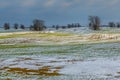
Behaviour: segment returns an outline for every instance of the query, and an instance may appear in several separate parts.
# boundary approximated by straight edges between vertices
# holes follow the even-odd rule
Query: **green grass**
[[[0,39],[2,39],[13,38],[17,38],[22,37],[26,35],[29,35],[29,33],[21,34],[17,34],[13,33],[13,34],[8,35],[4,35],[2,36],[1,34]]]
[[[69,50],[65,49],[59,49],[55,50],[50,50],[42,51],[41,54],[61,54],[59,55],[69,53]]]
[[[0,39],[12,38],[14,37],[12,36],[0,36]]]
[[[50,56],[48,57],[53,57],[57,55],[58,56],[68,56],[66,55],[74,57],[74,59],[80,59],[85,60],[83,59],[97,58],[112,57],[116,56],[120,56],[120,48],[119,44],[120,42],[115,42],[111,43],[109,42],[107,43],[100,43],[84,44],[71,44],[55,45],[56,44],[50,45],[41,45],[30,44],[24,45],[26,44],[9,45],[0,45],[0,52],[3,52],[3,54],[0,54],[0,58],[6,58],[11,59],[9,58],[14,58],[22,56],[28,56],[32,57],[36,56],[36,57],[41,55]],[[82,79],[89,80],[89,78],[87,79],[86,76],[82,78],[78,77],[78,78],[73,76],[73,77],[68,76],[67,80],[73,79],[77,80],[75,79]],[[1,74],[1,76],[5,77],[7,75],[7,76],[11,76],[11,75],[5,74]],[[55,79],[60,79],[59,77],[57,78],[52,77],[52,78],[49,79],[49,76],[48,79],[48,80]],[[34,48],[39,48],[36,50],[31,50]],[[93,79],[98,80],[99,80],[101,79],[95,78]],[[61,79],[64,79],[62,77],[64,76],[61,76]],[[12,50],[13,50],[13,52],[9,52]],[[114,46],[116,45],[118,44],[118,46]],[[7,51],[8,54],[6,54]],[[41,80],[41,79],[42,78],[38,79]],[[33,76],[32,74],[31,76]],[[42,79],[44,80],[44,78]],[[5,52],[5,55],[4,53]]]
[[[34,45],[0,45],[0,49],[5,49],[18,48],[26,48],[33,47],[37,47]]]
[[[3,36],[5,35],[1,36],[0,35],[0,39],[14,38],[25,37],[29,37],[27,38],[33,37],[37,37],[35,38],[43,37],[41,38],[45,37],[49,37],[53,36],[57,37],[61,37],[64,36],[62,37],[68,36],[72,36],[74,34],[61,33],[56,32],[54,33],[48,33],[34,32],[30,33],[32,32],[28,33],[20,34],[22,33],[17,34],[15,33],[8,35]]]
[[[55,32],[57,33],[42,33],[38,34],[38,36],[43,37],[57,36],[61,37],[64,36],[72,36],[73,34],[61,33]]]
[[[7,56],[5,57],[12,56],[10,57],[25,55],[29,56],[36,55],[70,55],[68,56],[72,55],[70,56],[74,55],[72,56],[77,55],[81,55],[79,56],[85,58],[100,57],[107,57],[120,56],[120,46],[118,45],[120,42],[109,42],[105,43],[106,42],[102,43],[97,43],[81,44],[64,44],[60,45],[58,44],[48,45],[32,44],[34,43],[30,44],[24,44],[8,45],[0,45],[0,53],[1,51],[0,57],[4,57]],[[118,46],[113,46],[116,45]]]

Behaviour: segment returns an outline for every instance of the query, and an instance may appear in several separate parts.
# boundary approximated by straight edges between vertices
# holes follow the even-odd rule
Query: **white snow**
[[[78,62],[75,64],[70,64],[65,66],[67,67],[63,67],[65,68],[61,70],[60,73],[70,75],[76,75],[78,74],[87,75],[85,74],[90,75],[95,75],[104,76],[108,74],[115,75],[113,76],[117,75],[117,72],[120,72],[120,60],[119,59],[115,60],[109,59],[95,59],[97,60],[92,61],[94,60],[91,61],[91,60],[88,61]]]

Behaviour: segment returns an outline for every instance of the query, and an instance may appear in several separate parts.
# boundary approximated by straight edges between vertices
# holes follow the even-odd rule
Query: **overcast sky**
[[[96,15],[100,17],[103,23],[107,23],[109,21],[113,21],[120,22],[120,0],[0,0],[0,25],[3,25],[4,22],[8,22],[12,24],[16,22],[20,24],[21,23],[27,25],[28,25],[32,24],[32,20],[38,18],[36,19],[41,19],[46,21],[46,25],[50,25],[57,24],[62,25],[70,23],[78,23],[78,22],[82,24],[83,25],[87,25],[88,20],[88,16],[91,15]]]

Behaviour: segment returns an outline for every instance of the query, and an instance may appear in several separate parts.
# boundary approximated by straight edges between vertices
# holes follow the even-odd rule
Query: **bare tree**
[[[108,25],[110,27],[115,27],[116,26],[114,22],[109,22]]]
[[[43,20],[36,19],[34,20],[33,21],[33,27],[35,31],[40,31],[44,30],[44,25],[45,27],[44,22]]]
[[[55,28],[55,25],[52,25],[52,28]]]
[[[61,27],[59,25],[56,25],[56,30],[57,30]]]
[[[18,29],[19,26],[16,22],[14,25],[14,29]]]
[[[120,27],[120,22],[116,23],[116,25],[119,29]]]
[[[21,29],[25,29],[25,27],[22,23],[20,26]]]
[[[67,28],[71,28],[71,24],[69,24],[68,23]]]
[[[62,29],[66,29],[66,26],[62,26],[61,25]]]
[[[100,22],[101,22],[99,17],[97,16],[89,16],[89,25],[90,29],[95,30],[99,30],[100,28]]]
[[[29,28],[32,32],[34,29],[33,24],[32,26],[31,24]]]
[[[10,24],[8,23],[4,23],[4,26],[3,26],[5,30],[11,29],[10,28]]]
[[[81,27],[82,26],[78,23],[77,27]]]

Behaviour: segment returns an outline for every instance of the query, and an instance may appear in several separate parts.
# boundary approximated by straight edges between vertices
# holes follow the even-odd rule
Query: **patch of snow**
[[[117,75],[117,72],[120,72],[120,63],[119,65],[120,61],[119,59],[117,60],[103,59],[97,59],[94,61],[88,61],[78,62],[75,64],[65,65],[67,66],[63,68],[65,69],[61,69],[60,73],[70,75],[77,75],[78,74],[87,75],[85,74],[90,75],[88,74],[93,75],[98,75],[105,76],[107,74]]]

